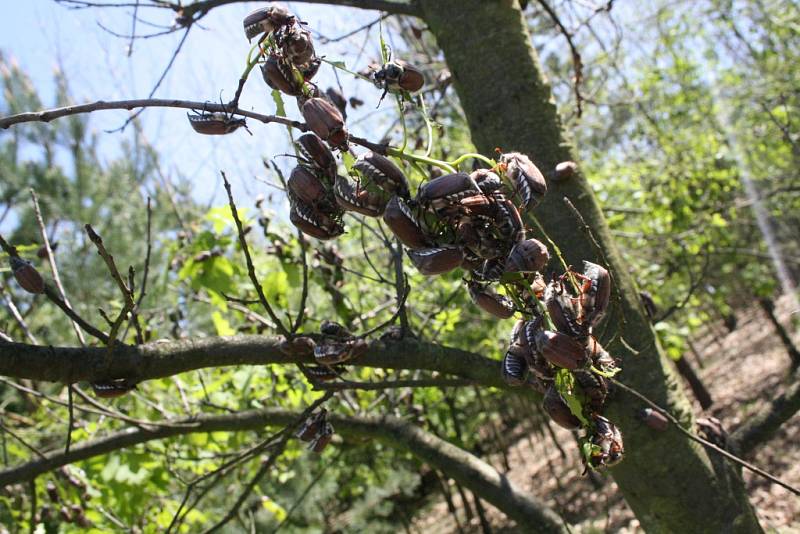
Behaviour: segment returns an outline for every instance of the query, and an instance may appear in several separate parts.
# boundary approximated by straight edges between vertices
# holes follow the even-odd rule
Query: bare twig
[[[239,241],[240,245],[245,256],[249,277],[259,297],[260,302],[271,319],[275,324],[279,333],[287,337],[291,337],[291,334],[277,316],[267,299],[260,282],[257,277],[242,223],[239,217],[237,208],[232,193],[230,184],[226,177],[225,173],[221,172],[227,194],[232,215],[237,228]]]
[[[676,426],[678,430],[692,440],[700,444],[735,463],[768,480],[773,483],[778,485],[797,495],[800,495],[800,489],[797,488],[781,480],[767,472],[749,463],[735,455],[704,439],[696,435],[682,426],[679,420],[666,410],[662,408],[642,394],[630,387],[613,378],[608,379],[616,386],[644,402],[654,410],[660,413]]]
[[[33,334],[16,306],[8,289],[0,282],[0,292],[7,307],[12,316],[19,326],[28,340],[35,345],[39,344],[38,340],[34,334]]]
[[[115,263],[113,256],[109,253],[105,247],[101,237],[94,230],[90,224],[86,224],[85,229],[90,239],[94,244],[98,250],[98,254],[102,257],[112,277],[116,283],[123,297],[124,305],[112,327],[109,336],[109,340],[107,344],[109,348],[114,344],[119,328],[129,313],[137,332],[141,333],[141,327],[138,321],[138,316],[135,312],[135,303],[133,297],[133,291],[128,286],[122,277]]]
[[[572,39],[572,33],[564,25],[555,11],[546,0],[537,0],[540,5],[545,11],[559,29],[560,33],[566,38],[571,53],[574,73],[574,83],[573,88],[576,101],[576,109],[577,117],[581,118],[582,110],[583,97],[581,93],[580,88],[583,78],[583,68],[582,59],[580,54]]]
[[[34,189],[30,188],[30,194],[32,199],[35,215],[46,252],[54,282],[62,298],[66,305],[72,307],[67,297],[61,281],[58,269],[40,209],[38,198]],[[72,326],[81,345],[85,345],[86,343],[84,336],[78,325],[75,321],[71,321]]]

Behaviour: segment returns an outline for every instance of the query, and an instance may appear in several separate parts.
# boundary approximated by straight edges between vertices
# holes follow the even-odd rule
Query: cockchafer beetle
[[[430,246],[430,243],[422,229],[416,217],[409,206],[404,199],[394,195],[389,201],[384,211],[383,218],[384,221],[396,237],[407,247],[414,249],[418,249]]]
[[[618,463],[623,459],[624,451],[624,446],[622,436],[617,427],[604,417],[598,414],[592,414],[592,421],[594,426],[594,430],[591,437],[591,443],[600,448],[593,451],[589,461],[593,467],[597,468],[605,466],[612,466]]]
[[[511,182],[514,193],[519,196],[521,209],[525,210],[535,207],[547,192],[547,186],[544,177],[540,171],[526,155],[516,152],[503,154],[500,158],[500,162],[498,166],[505,174]]]
[[[473,271],[481,267],[484,263],[484,259],[478,256],[467,247],[464,247],[464,258],[461,265],[462,268],[467,271]]]
[[[360,175],[368,181],[373,183],[388,193],[396,195],[407,200],[410,196],[409,188],[407,180],[402,170],[398,167],[388,158],[374,152],[370,151],[360,155],[353,165],[353,169],[357,171]]]
[[[36,294],[44,293],[45,289],[45,284],[42,277],[32,264],[32,263],[17,256],[10,256],[9,261],[12,272],[15,279],[22,289],[29,293]]]
[[[602,409],[608,394],[608,386],[605,378],[590,371],[577,369],[572,372],[576,381],[586,395],[590,407],[594,412],[598,412]]]
[[[648,407],[641,410],[636,414],[638,418],[649,427],[660,432],[666,431],[669,426],[669,420],[660,412]]]
[[[320,431],[311,443],[308,448],[316,453],[321,453],[331,441],[334,431],[333,426],[329,422],[325,422]]]
[[[501,234],[502,234],[508,242],[515,243],[525,240],[526,236],[526,232],[519,212],[513,202],[507,199],[502,199],[497,201],[497,213],[495,217],[495,221]]]
[[[540,271],[546,264],[549,260],[549,254],[546,246],[538,240],[531,238],[516,243],[509,254],[506,262],[505,269],[506,272],[531,272]]]
[[[501,364],[502,376],[504,382],[510,386],[517,387],[526,383],[528,372],[527,363],[524,357],[520,356],[509,348],[504,357]]]
[[[312,97],[304,101],[302,105],[301,112],[308,127],[317,135],[331,146],[341,150],[346,150],[348,145],[348,135],[341,112],[331,103],[326,99],[319,97]]]
[[[568,290],[568,283],[562,278],[551,281],[546,287],[544,294],[545,306],[558,331],[575,338],[582,339],[589,335],[590,331],[588,326],[581,323],[579,319],[581,312],[579,298],[573,298]]]
[[[205,135],[224,135],[229,134],[241,127],[247,129],[246,124],[246,120],[242,118],[235,118],[223,112],[204,112],[200,113],[196,112],[193,114],[187,113],[187,117],[191,126],[195,132]]]
[[[315,207],[331,207],[331,200],[325,186],[316,175],[315,173],[303,166],[297,166],[293,168],[287,181],[287,187],[293,195],[307,205]]]
[[[313,133],[306,133],[297,138],[296,144],[297,148],[301,154],[314,169],[321,172],[327,177],[332,178],[336,173],[336,161],[332,153],[320,138]]]
[[[478,169],[469,174],[478,186],[481,192],[486,195],[489,195],[499,190],[502,186],[502,182],[499,176],[495,173],[488,169]]]
[[[295,434],[295,437],[303,441],[309,442],[313,440],[317,434],[321,433],[323,425],[326,424],[327,410],[323,408],[318,412],[309,416]]]
[[[303,374],[312,382],[327,382],[332,381],[339,377],[345,370],[344,366],[303,366]]]
[[[278,32],[276,32],[276,42],[281,48],[284,57],[291,63],[297,66],[306,65],[315,59],[315,51],[310,31],[296,24],[289,26],[285,26]]]
[[[320,212],[307,205],[298,199],[294,199],[291,203],[290,214],[290,222],[304,233],[312,237],[322,240],[327,240],[335,238],[344,233],[344,226],[337,220],[338,216],[331,216]]]
[[[244,31],[247,39],[250,40],[255,37],[262,34],[268,34],[281,27],[293,24],[296,19],[286,8],[280,5],[274,4],[268,7],[255,10],[250,13],[244,18],[243,23]]]
[[[114,380],[111,380],[95,382],[90,383],[95,396],[102,398],[112,398],[119,397],[131,391],[136,388],[136,384],[126,379],[118,379]]]
[[[262,77],[269,87],[291,96],[300,96],[302,93],[302,86],[295,77],[293,70],[291,65],[275,55],[270,55],[261,67]]]
[[[291,339],[282,341],[278,348],[283,353],[289,355],[309,356],[313,355],[314,349],[316,344],[312,338],[305,336],[299,336]]]
[[[579,368],[586,362],[586,352],[582,344],[574,339],[564,334],[547,330],[540,330],[535,334],[536,348],[548,362],[556,366],[572,370]]]
[[[599,343],[594,336],[590,336],[586,341],[586,348],[588,356],[590,357],[593,365],[602,372],[613,372],[619,368],[617,360],[610,355]]]
[[[561,180],[565,180],[573,176],[577,173],[577,164],[572,161],[563,161],[556,165],[552,176],[554,180],[560,181]]]
[[[480,194],[480,190],[474,180],[466,173],[461,172],[444,175],[424,183],[419,188],[417,194],[417,200],[422,204],[429,204],[435,209],[445,207],[449,204],[456,204],[463,198],[477,194]]]
[[[327,320],[323,320],[320,326],[320,331],[323,335],[330,336],[342,339],[349,339],[353,337],[351,333],[342,325],[338,323],[325,319]]]
[[[337,203],[342,209],[359,213],[371,217],[380,217],[384,211],[386,201],[383,194],[376,192],[371,192],[366,189],[362,189],[360,184],[353,185],[350,179],[339,174],[335,179],[334,188],[334,195]]]
[[[572,430],[579,428],[581,424],[579,419],[572,413],[564,398],[554,385],[550,385],[545,394],[542,405],[543,409],[554,422],[565,429]]]
[[[504,319],[512,317],[516,310],[513,302],[509,297],[502,295],[496,293],[485,285],[472,281],[467,281],[468,291],[473,302],[481,309],[499,318]]]
[[[423,275],[438,275],[452,270],[460,266],[463,259],[463,249],[460,247],[448,245],[439,247],[410,250],[407,253],[412,262]]]
[[[394,60],[385,64],[379,69],[372,73],[371,77],[376,86],[384,91],[396,93],[403,92],[413,93],[420,90],[424,85],[424,76],[419,70],[406,62],[401,60]]]
[[[610,299],[611,291],[611,279],[607,270],[603,267],[591,262],[583,261],[583,272],[586,282],[583,287],[580,299],[582,310],[582,322],[591,327],[595,326],[601,319],[607,310]]]
[[[325,365],[333,365],[342,363],[350,359],[351,344],[345,341],[326,341],[317,344],[314,349],[314,357],[317,363]]]
[[[472,271],[472,275],[476,280],[486,282],[499,281],[505,269],[506,258],[492,258],[484,261],[482,265],[477,269]]]

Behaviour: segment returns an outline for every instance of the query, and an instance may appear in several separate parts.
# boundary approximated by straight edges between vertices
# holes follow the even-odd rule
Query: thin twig
[[[2,295],[6,306],[14,319],[20,327],[28,340],[35,345],[39,344],[38,340],[34,334],[33,334],[13,301],[10,291],[0,282],[0,295]]]
[[[110,350],[114,344],[119,328],[129,313],[137,332],[141,332],[141,327],[138,321],[138,316],[135,312],[135,303],[133,299],[133,292],[128,286],[122,277],[115,263],[114,258],[105,247],[101,237],[94,230],[89,223],[84,226],[87,234],[98,250],[98,254],[102,257],[112,277],[116,283],[123,297],[124,305],[112,327],[107,344]]]
[[[276,315],[267,299],[265,294],[256,274],[255,269],[245,235],[242,223],[239,217],[235,202],[232,193],[231,186],[226,177],[225,173],[221,171],[222,176],[229,201],[230,209],[237,228],[239,241],[240,245],[245,256],[249,277],[259,297],[260,301],[270,318],[275,324],[279,333],[287,337],[291,337],[291,334]]]
[[[673,423],[679,430],[690,439],[700,444],[758,475],[784,488],[797,495],[800,495],[800,490],[765,471],[749,463],[735,455],[696,435],[682,426],[679,420],[670,413],[645,396],[629,386],[626,385],[613,378],[609,378],[611,383],[644,402],[654,410],[660,413]]]
[[[574,74],[574,85],[573,87],[576,100],[576,109],[577,117],[580,118],[582,114],[582,105],[583,99],[580,88],[583,78],[583,66],[581,56],[573,41],[571,32],[566,28],[553,8],[548,4],[546,0],[537,0],[540,5],[543,8],[566,39],[571,52]]]
[[[56,262],[43,219],[40,208],[37,195],[34,188],[29,189],[33,204],[35,216],[46,251],[54,282],[63,300],[67,306],[71,306],[62,284]],[[75,321],[71,321],[72,326],[81,345],[85,346],[86,342],[83,334],[78,325]]]

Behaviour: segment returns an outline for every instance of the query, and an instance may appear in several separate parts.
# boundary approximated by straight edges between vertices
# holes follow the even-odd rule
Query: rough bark
[[[477,149],[486,155],[495,150],[526,152],[547,175],[559,162],[577,158],[565,136],[548,84],[543,76],[517,1],[507,0],[419,0],[424,17],[444,53]],[[659,434],[643,426],[634,416],[641,405],[619,392],[605,411],[625,435],[627,458],[611,471],[626,499],[646,530],[653,532],[754,532],[761,531],[736,471],[694,444],[675,429]],[[606,264],[613,275],[616,288],[613,306],[604,326],[598,329],[604,339],[618,335],[608,348],[624,360],[621,380],[671,411],[687,425],[692,425],[692,412],[681,387],[662,352],[639,301],[634,284],[614,244],[599,206],[585,177],[579,173],[566,181],[550,183],[547,198],[533,213],[565,254],[567,263],[578,266],[585,259]],[[597,250],[589,236],[562,201],[567,196],[582,215],[603,252]],[[635,355],[624,346],[634,347]]]
[[[441,471],[495,506],[516,522],[523,532],[564,533],[566,529],[558,515],[540,501],[524,492],[484,461],[414,425],[394,417],[351,417],[330,415],[329,419],[339,434],[378,439],[393,447],[404,449]],[[153,440],[200,432],[258,430],[271,426],[285,426],[297,421],[298,413],[280,409],[263,409],[223,415],[201,416],[172,422],[172,426],[164,426],[154,429],[130,428],[106,437],[82,443],[74,447],[66,454],[60,449],[30,462],[0,472],[0,487],[25,481],[61,466]]]
[[[0,343],[0,374],[16,378],[67,383],[123,378],[139,381],[170,376],[183,372],[202,368],[241,365],[313,363],[313,356],[286,355],[278,348],[284,338],[278,336],[240,335],[229,337],[215,337],[170,341],[158,341],[138,346],[115,345],[112,351],[102,347],[65,347],[35,346],[18,343]],[[505,388],[509,387],[501,379],[499,362],[470,352],[407,338],[401,341],[372,343],[366,354],[347,364],[351,365],[392,369],[422,369],[460,376],[486,386]]]

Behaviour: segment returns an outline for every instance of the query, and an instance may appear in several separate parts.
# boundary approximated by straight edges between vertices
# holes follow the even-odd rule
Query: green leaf
[[[281,506],[267,496],[261,495],[261,503],[263,508],[273,514],[278,522],[282,521],[286,518],[287,514],[286,510]]]
[[[289,286],[287,273],[283,270],[278,271],[276,270],[268,274],[263,280],[262,285],[265,295],[270,302],[274,302],[279,306],[285,305],[286,301],[286,294]]]
[[[212,314],[212,320],[219,336],[233,336],[236,332],[230,325],[226,319],[222,317],[222,314],[218,311],[214,311]]]

